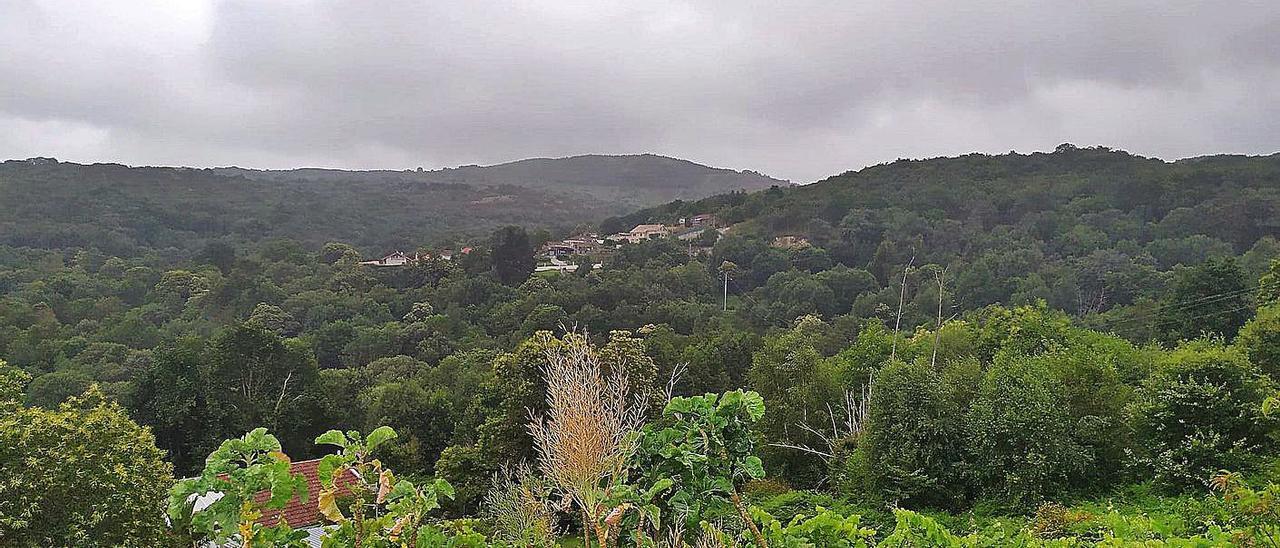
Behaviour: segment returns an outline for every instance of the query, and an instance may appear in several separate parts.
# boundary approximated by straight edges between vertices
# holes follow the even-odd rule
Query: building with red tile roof
[[[323,489],[318,473],[319,458],[310,460],[292,462],[289,469],[292,474],[305,476],[307,484],[307,495],[305,503],[296,496],[289,501],[284,508],[277,510],[273,509],[263,510],[263,515],[256,522],[267,527],[277,525],[283,517],[290,527],[298,529],[325,524],[325,520],[318,507],[319,492]],[[338,491],[338,498],[352,494],[348,486],[356,480],[354,472],[348,469],[337,479]],[[263,491],[255,495],[255,502],[263,503],[269,499],[270,491]]]

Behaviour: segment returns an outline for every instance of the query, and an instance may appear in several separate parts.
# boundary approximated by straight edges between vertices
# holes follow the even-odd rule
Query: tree
[[[252,323],[280,336],[285,337],[296,336],[300,328],[298,322],[287,312],[280,307],[266,303],[258,303],[245,323]]]
[[[1276,259],[1271,261],[1267,271],[1259,278],[1259,287],[1257,295],[1257,302],[1260,307],[1280,301],[1280,259]]]
[[[894,362],[877,373],[869,407],[865,434],[856,448],[867,461],[868,483],[890,500],[914,504],[955,504],[957,495],[964,494],[962,453],[956,450],[963,441],[963,410],[951,407],[942,380],[929,366],[924,359],[910,363]]]
[[[521,284],[533,273],[535,265],[534,250],[527,233],[523,227],[507,226],[495,231],[491,238],[491,258],[493,271],[502,283],[509,286],[515,286]]]
[[[791,329],[765,338],[762,345],[754,355],[748,376],[749,386],[762,396],[771,413],[761,420],[760,429],[768,439],[779,444],[814,447],[821,441],[802,425],[827,424],[830,418],[826,403],[840,400],[843,394],[842,387],[837,385],[832,370],[824,366],[824,358],[815,346],[828,326],[813,315],[798,318]],[[788,448],[770,447],[764,453],[766,461],[781,478],[815,485],[823,472],[822,462]]]
[[[177,472],[182,475],[188,475],[196,471],[201,458],[211,452],[228,427],[218,421],[225,415],[212,411],[202,369],[203,341],[191,338],[158,350],[151,366],[136,379],[129,407],[135,418],[152,429],[159,447],[167,453],[168,460],[173,463]]]
[[[0,358],[0,411],[5,411],[16,408],[20,405],[25,393],[25,387],[31,380],[31,376],[22,370],[8,364]]]
[[[166,544],[166,528],[161,511],[166,491],[173,482],[170,465],[164,461],[149,431],[130,420],[118,403],[110,402],[94,387],[82,396],[72,398],[54,410],[20,407],[0,412],[0,469],[6,472],[0,484],[0,533],[5,546],[110,546],[147,547]]]
[[[36,406],[52,409],[69,398],[83,393],[92,384],[92,380],[82,373],[74,371],[57,371],[36,377],[27,387],[26,405]]]
[[[1251,362],[1255,365],[1264,373],[1275,379],[1280,379],[1280,302],[1274,302],[1258,309],[1257,315],[1242,327],[1235,345],[1242,349]]]
[[[435,313],[434,308],[428,301],[421,301],[413,304],[410,311],[404,316],[403,320],[408,323],[420,322],[425,321]]]
[[[299,453],[306,453],[314,426],[311,422],[315,405],[310,391],[318,376],[315,360],[302,342],[295,339],[284,341],[273,333],[253,324],[237,324],[224,329],[209,342],[207,373],[210,403],[217,408],[230,411],[231,426],[241,430],[263,423],[283,434],[286,446]]]
[[[324,245],[319,256],[320,261],[326,264],[333,264],[343,260],[350,262],[358,262],[360,259],[360,254],[349,244],[338,242],[329,242]]]
[[[216,267],[224,274],[229,273],[236,259],[236,255],[235,248],[229,244],[224,242],[211,242],[205,246],[203,253],[203,258],[207,263]]]
[[[1206,334],[1217,335],[1231,340],[1248,318],[1252,295],[1241,270],[1233,258],[1207,261],[1179,272],[1172,292],[1165,304],[1160,321],[1167,342],[1194,339]]]

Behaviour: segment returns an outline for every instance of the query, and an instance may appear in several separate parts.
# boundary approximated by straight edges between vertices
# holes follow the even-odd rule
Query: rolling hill
[[[753,190],[786,183],[754,172],[713,168],[678,159],[646,154],[627,156],[584,156],[556,159],[533,159],[492,166],[472,166],[430,171],[350,171],[323,169],[257,170],[238,168],[133,167],[116,164],[76,164],[41,158],[3,162],[0,171],[0,244],[41,248],[96,247],[110,254],[131,255],[143,249],[193,249],[212,239],[249,240],[286,236],[312,245],[337,240],[374,250],[456,241],[506,223],[565,230],[645,206],[736,190]]]
[[[972,154],[956,157],[898,161],[840,174],[806,186],[716,196],[697,201],[672,203],[604,221],[603,231],[642,222],[661,222],[698,212],[712,212],[734,228],[718,245],[711,265],[727,259],[739,266],[738,284],[763,296],[793,291],[781,274],[789,268],[822,269],[834,264],[869,271],[881,285],[890,285],[908,264],[914,266],[917,287],[933,283],[932,271],[948,270],[947,290],[959,311],[997,303],[1029,303],[1042,299],[1055,308],[1088,315],[1159,299],[1181,268],[1218,258],[1235,258],[1247,282],[1254,284],[1271,259],[1280,257],[1280,156],[1207,156],[1170,162],[1107,148],[1063,145],[1048,153],[990,155]],[[783,235],[806,244],[800,262],[768,244]],[[895,293],[881,300],[894,303]]]

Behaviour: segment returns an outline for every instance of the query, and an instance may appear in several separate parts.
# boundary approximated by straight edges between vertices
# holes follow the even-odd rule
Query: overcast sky
[[[1280,150],[1280,1],[903,1],[665,1],[508,2],[403,0],[204,2],[122,0],[118,2],[0,0],[0,159],[52,155],[65,160],[201,166],[395,168],[485,164],[536,156],[653,152],[805,182],[859,167],[905,157],[1052,149],[1057,143],[1102,144],[1169,159],[1212,153],[1269,153]]]

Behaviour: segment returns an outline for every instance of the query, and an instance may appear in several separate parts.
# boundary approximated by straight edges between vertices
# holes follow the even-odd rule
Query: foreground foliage
[[[168,536],[162,513],[164,493],[172,483],[171,466],[165,462],[150,433],[129,419],[122,408],[95,388],[50,410],[17,404],[11,380],[21,380],[22,375],[0,361],[0,496],[0,546],[123,546],[142,547],[166,544]]]

